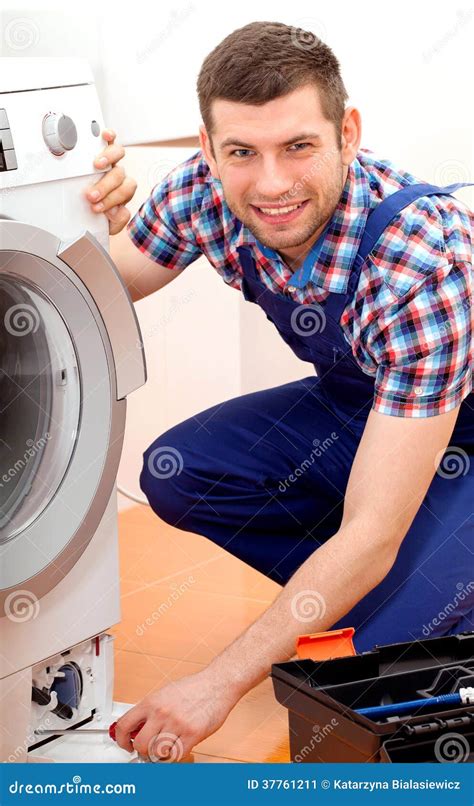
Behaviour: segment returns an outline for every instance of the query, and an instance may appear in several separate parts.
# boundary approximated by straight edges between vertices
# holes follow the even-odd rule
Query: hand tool
[[[107,728],[92,728],[88,729],[83,727],[74,729],[73,727],[63,730],[64,729],[52,730],[36,730],[35,734],[39,736],[45,735],[69,735],[79,733],[82,735],[85,734],[107,733],[116,742],[116,730],[117,721],[115,721]],[[145,723],[143,721],[135,730],[131,732],[130,736],[131,740],[135,738]]]
[[[462,704],[474,704],[474,687],[460,688],[459,693],[446,694],[424,699],[419,699],[397,703],[367,707],[360,709],[354,709],[356,713],[375,719],[381,719],[390,716],[398,716],[409,713],[414,710],[450,705],[454,706]]]

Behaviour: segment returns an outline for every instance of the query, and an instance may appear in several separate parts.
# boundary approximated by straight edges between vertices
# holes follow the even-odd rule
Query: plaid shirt
[[[413,417],[424,417],[444,413],[458,406],[472,390],[471,351],[472,246],[471,241],[472,217],[464,203],[449,196],[421,197],[401,211],[391,222],[364,263],[354,298],[349,301],[340,320],[344,335],[362,372],[375,378],[373,409],[384,414]],[[226,283],[240,290],[242,273],[236,246],[250,244],[260,277],[272,292],[287,295],[299,303],[323,302],[329,292],[346,292],[352,262],[357,252],[369,212],[384,198],[407,184],[423,181],[395,166],[391,161],[379,159],[370,151],[362,148],[350,166],[341,198],[327,227],[296,272],[292,272],[275,251],[260,244],[252,233],[235,218],[225,202],[221,183],[213,177],[200,151],[172,170],[152,191],[126,227],[135,245],[160,265],[173,269],[182,269],[204,254]]]

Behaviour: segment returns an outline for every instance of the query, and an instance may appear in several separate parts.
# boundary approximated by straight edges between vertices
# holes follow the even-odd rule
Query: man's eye
[[[293,149],[298,151],[300,150],[304,150],[304,148],[308,147],[312,144],[308,143],[297,143],[292,145],[288,148]]]
[[[245,157],[252,153],[254,153],[249,149],[237,149],[233,151],[232,150],[231,154],[241,158]]]

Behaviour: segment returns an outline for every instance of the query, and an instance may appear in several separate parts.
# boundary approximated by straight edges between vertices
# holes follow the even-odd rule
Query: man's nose
[[[273,202],[277,201],[280,197],[284,196],[290,192],[293,185],[293,180],[279,163],[273,159],[269,159],[261,162],[256,172],[255,181],[255,189],[257,200],[262,201]]]

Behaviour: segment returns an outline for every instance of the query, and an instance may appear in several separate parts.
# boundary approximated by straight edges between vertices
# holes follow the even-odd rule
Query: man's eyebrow
[[[285,146],[290,145],[303,140],[310,140],[321,139],[321,137],[318,133],[310,132],[303,132],[278,145]],[[220,149],[224,149],[229,146],[237,146],[241,148],[251,149],[255,148],[252,145],[231,137],[229,137],[220,144]]]

